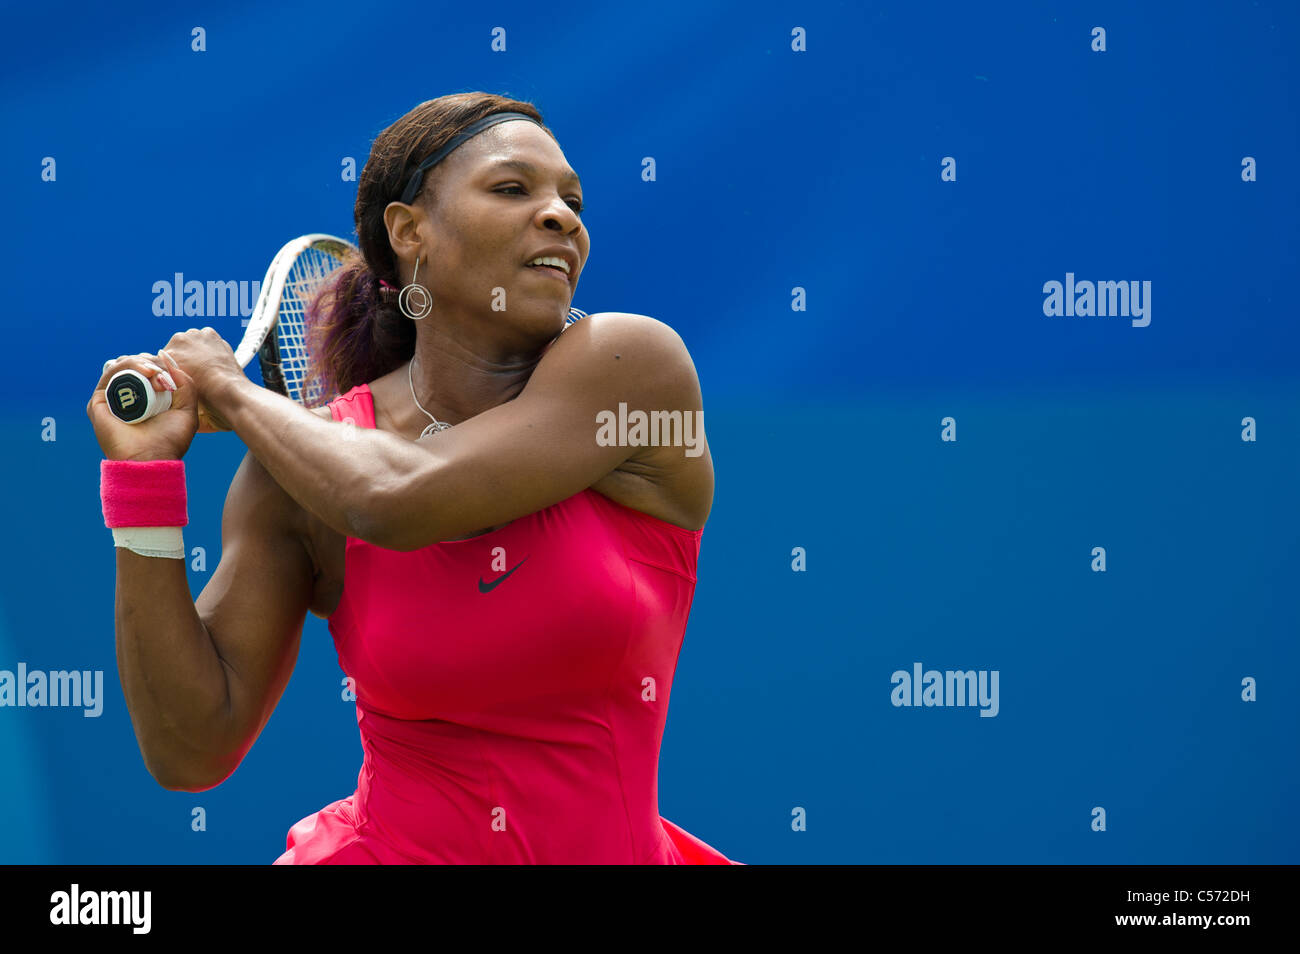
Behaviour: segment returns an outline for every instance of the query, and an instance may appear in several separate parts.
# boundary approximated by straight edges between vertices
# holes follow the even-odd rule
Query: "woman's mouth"
[[[569,276],[561,269],[553,266],[544,265],[524,266],[528,270],[543,274],[568,284],[569,280]]]

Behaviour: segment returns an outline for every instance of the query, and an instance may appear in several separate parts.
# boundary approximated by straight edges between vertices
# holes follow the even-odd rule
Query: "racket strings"
[[[308,381],[310,358],[306,342],[305,309],[331,275],[343,263],[339,257],[316,247],[309,247],[297,257],[287,277],[281,299],[276,329],[286,395],[304,407],[313,407],[321,398],[321,384],[314,380]]]

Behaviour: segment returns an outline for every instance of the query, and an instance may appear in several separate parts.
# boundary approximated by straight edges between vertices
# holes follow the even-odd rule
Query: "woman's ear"
[[[423,244],[421,233],[423,214],[417,207],[394,201],[387,205],[384,212],[384,220],[392,249],[398,259],[412,261],[420,254]]]

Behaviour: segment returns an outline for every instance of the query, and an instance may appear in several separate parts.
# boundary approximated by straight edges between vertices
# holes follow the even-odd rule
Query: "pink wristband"
[[[186,492],[183,460],[123,461],[102,459],[100,493],[106,527],[182,527],[187,525]]]

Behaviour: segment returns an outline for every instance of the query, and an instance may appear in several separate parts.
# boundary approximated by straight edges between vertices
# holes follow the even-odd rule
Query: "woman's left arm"
[[[464,536],[536,512],[589,487],[629,459],[659,449],[609,441],[611,430],[600,422],[636,412],[680,412],[682,418],[702,409],[695,367],[681,339],[668,325],[646,316],[609,312],[590,315],[567,328],[547,353],[517,397],[442,432],[411,442],[386,432],[328,421],[290,400],[256,386],[243,375],[214,374],[200,387],[201,399],[227,421],[257,459],[288,494],[334,530],[384,548],[405,551]]]

